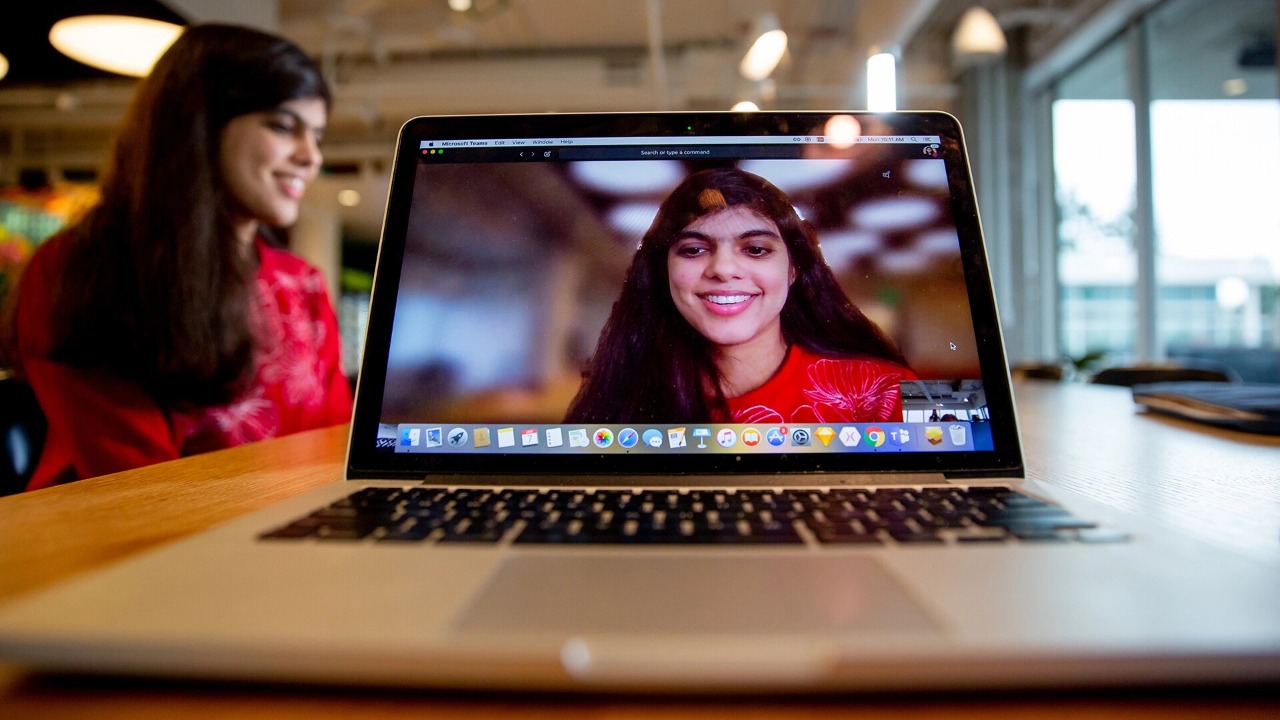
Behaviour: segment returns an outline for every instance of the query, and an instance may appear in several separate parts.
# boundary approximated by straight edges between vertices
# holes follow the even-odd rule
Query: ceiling
[[[675,109],[726,109],[739,100],[752,99],[764,108],[820,109],[864,106],[863,64],[874,46],[900,51],[899,106],[949,110],[957,91],[947,42],[965,3],[935,0],[475,0],[471,12],[454,12],[445,0],[46,0],[24,6],[23,20],[9,19],[0,31],[0,51],[9,57],[12,72],[0,84],[0,183],[13,182],[25,167],[41,168],[55,176],[88,174],[101,164],[110,136],[137,82],[84,68],[40,44],[54,18],[89,12],[129,12],[174,20],[239,22],[269,29],[291,38],[318,59],[336,90],[325,147],[328,172],[312,196],[335,197],[339,185],[358,188],[366,198],[385,194],[385,167],[399,126],[411,116],[427,114]],[[1107,0],[984,0],[1002,22],[1030,28],[1031,47],[1048,47]],[[753,21],[764,11],[773,11],[790,38],[787,54],[769,82],[749,84],[735,69],[752,35]],[[361,210],[338,210],[374,236],[382,203],[374,201]]]
[[[0,23],[0,51],[10,62],[9,72],[0,83],[0,89],[15,85],[52,84],[108,80],[118,76],[97,70],[64,56],[48,43],[48,30],[57,21],[67,17],[89,14],[127,14],[178,23],[186,23],[186,16],[158,0],[41,0],[23,4],[21,18],[10,16]]]

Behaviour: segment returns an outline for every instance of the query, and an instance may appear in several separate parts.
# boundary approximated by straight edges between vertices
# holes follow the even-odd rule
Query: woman
[[[567,414],[566,423],[639,423],[732,422],[739,423],[864,422],[902,419],[899,381],[916,378],[893,343],[848,300],[821,256],[813,229],[799,218],[786,195],[762,178],[730,167],[691,174],[664,202],[635,255],[583,383]]]
[[[319,148],[331,97],[317,66],[298,47],[278,37],[234,26],[205,25],[188,28],[142,81],[124,119],[102,181],[100,201],[81,220],[39,247],[20,280],[6,345],[18,372],[29,381],[49,422],[46,442],[28,490],[349,420],[351,389],[340,367],[339,329],[320,272],[271,243],[268,228],[290,226],[297,218],[303,189],[318,175],[321,159]]]

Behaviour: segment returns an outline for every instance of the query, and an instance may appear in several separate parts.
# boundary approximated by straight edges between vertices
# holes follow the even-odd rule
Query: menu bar
[[[792,136],[693,136],[603,137],[461,139],[429,139],[420,141],[420,149],[442,148],[590,147],[608,146],[679,145],[801,145],[828,144],[848,147],[849,142],[822,135],[796,135]],[[854,139],[854,144],[918,144],[935,145],[941,143],[938,135],[861,135]]]

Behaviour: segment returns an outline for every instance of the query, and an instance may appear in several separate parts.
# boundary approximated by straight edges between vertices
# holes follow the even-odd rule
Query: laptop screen
[[[944,114],[686,114],[501,116],[416,118],[402,129],[380,250],[349,454],[350,477],[379,477],[441,472],[739,473],[924,471],[997,473],[1021,467],[1007,377],[968,172],[958,127]]]

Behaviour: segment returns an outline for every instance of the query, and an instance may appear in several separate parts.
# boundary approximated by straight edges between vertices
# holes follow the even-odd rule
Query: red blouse
[[[20,372],[30,383],[48,420],[47,436],[29,490],[349,421],[352,401],[349,383],[340,366],[340,336],[322,274],[298,257],[259,241],[255,244],[261,261],[256,276],[254,382],[240,397],[225,406],[162,407],[137,384],[104,371],[74,367],[48,359],[53,345],[50,321],[53,288],[70,247],[64,237],[55,237],[39,247],[24,273],[19,289],[16,321]]]
[[[849,358],[833,359],[820,357],[798,346],[792,346],[780,369],[761,387],[728,401],[733,423],[828,423],[902,421],[903,413],[899,382],[917,379],[913,371],[889,361],[875,358]]]

